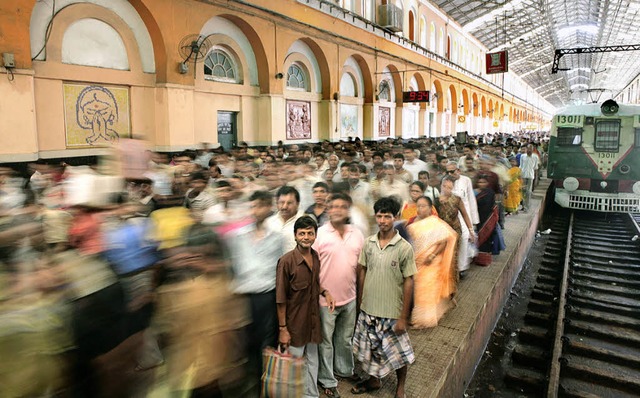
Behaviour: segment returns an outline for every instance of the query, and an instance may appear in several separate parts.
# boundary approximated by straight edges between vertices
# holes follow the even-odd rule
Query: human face
[[[426,218],[430,216],[432,211],[432,206],[428,203],[426,199],[423,198],[418,200],[416,204],[417,210],[417,214],[418,218],[422,219]]]
[[[442,182],[441,186],[441,190],[443,195],[447,196],[451,195],[453,188],[453,183],[450,181],[446,180]]]
[[[415,154],[414,150],[409,149],[405,149],[403,153],[406,160],[411,162],[412,161],[415,159]]]
[[[418,198],[422,196],[425,193],[420,189],[421,188],[417,185],[414,184],[409,187],[409,192],[411,199],[411,200],[415,202]]]
[[[326,203],[326,201],[328,194],[326,190],[322,187],[315,187],[317,188],[313,188],[312,194],[314,199],[315,204],[322,206]]]
[[[260,223],[264,221],[271,213],[272,208],[271,204],[264,202],[260,200],[255,200],[250,203],[251,212],[256,221]]]
[[[346,221],[349,215],[350,204],[346,201],[341,199],[337,199],[330,202],[329,207],[328,215],[331,222],[334,223],[342,224],[346,223]]]
[[[190,183],[191,188],[193,188],[193,191],[199,193],[203,191],[207,184],[205,180],[192,180]]]
[[[427,188],[429,185],[429,179],[427,175],[425,174],[421,174],[423,175],[419,175],[419,179],[418,180],[423,183]]]
[[[336,169],[339,162],[339,160],[337,156],[333,155],[329,157],[328,162],[331,169]]]
[[[357,184],[360,180],[360,173],[358,172],[349,172],[348,175],[349,179],[349,183],[353,186],[357,185]]]
[[[323,166],[325,161],[324,157],[320,156],[316,156],[315,158],[315,162],[319,170],[322,166]]]
[[[471,170],[474,169],[474,161],[471,159],[466,159],[465,161],[465,165],[467,170]]]
[[[379,164],[383,164],[383,158],[379,156],[375,155],[377,156],[373,156],[372,159],[374,165]]]
[[[447,164],[446,167],[446,172],[447,174],[452,176],[453,178],[457,180],[460,176],[460,172],[458,168],[455,165],[451,164]]]
[[[477,183],[478,188],[482,190],[488,187],[488,181],[484,178],[482,178],[478,180]]]
[[[449,159],[445,158],[441,160],[439,164],[442,169],[444,169],[446,166],[448,162],[448,160]]]
[[[395,216],[390,213],[385,213],[379,212],[375,214],[376,222],[381,233],[388,233],[393,229],[393,225],[395,221]]]
[[[343,180],[347,180],[349,176],[349,170],[348,172],[349,167],[346,165],[344,165],[340,170],[341,178],[342,176]]]
[[[394,158],[393,163],[395,168],[398,170],[402,169],[404,162],[404,160],[399,158]]]
[[[295,240],[298,245],[299,246],[304,249],[308,249],[311,248],[316,238],[316,232],[313,227],[309,227],[303,229],[301,228],[295,231]]]
[[[291,193],[292,194],[282,195],[277,199],[277,205],[278,211],[283,220],[288,220],[294,216],[298,211],[299,203],[296,199],[295,194]]]
[[[227,202],[232,199],[233,195],[233,189],[230,187],[228,187],[224,186],[226,187],[221,187],[217,189],[217,195],[221,201],[226,202]]]
[[[468,157],[471,156],[471,150],[469,148],[465,147],[464,149],[463,147],[463,151],[464,155]]]

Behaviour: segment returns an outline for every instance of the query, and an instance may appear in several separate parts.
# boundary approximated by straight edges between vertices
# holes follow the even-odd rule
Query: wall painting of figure
[[[311,103],[307,101],[300,101],[286,100],[286,139],[288,140],[311,139]]]

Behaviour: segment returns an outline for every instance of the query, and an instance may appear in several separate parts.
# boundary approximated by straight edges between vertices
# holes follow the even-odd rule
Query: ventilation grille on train
[[[595,197],[591,197],[575,195],[569,195],[569,207],[574,209],[591,210],[606,212],[636,212],[640,211],[640,198],[617,198]]]

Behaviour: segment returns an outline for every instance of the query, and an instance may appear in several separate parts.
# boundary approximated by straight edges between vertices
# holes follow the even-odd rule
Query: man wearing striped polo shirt
[[[358,263],[358,304],[360,311],[354,336],[354,352],[363,370],[372,377],[357,384],[351,391],[356,395],[381,388],[380,379],[395,370],[398,380],[395,397],[405,397],[405,384],[408,365],[414,362],[415,358],[407,331],[413,288],[413,276],[417,271],[412,246],[394,229],[394,222],[400,211],[400,204],[392,198],[386,197],[378,200],[374,205],[375,218],[380,231],[366,239]]]

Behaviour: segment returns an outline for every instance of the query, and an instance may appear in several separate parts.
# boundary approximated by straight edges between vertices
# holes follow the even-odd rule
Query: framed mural
[[[341,135],[341,137],[354,137],[358,136],[358,106],[354,105],[340,104]]]
[[[381,137],[390,137],[390,128],[391,124],[390,115],[390,107],[379,107],[378,135]]]
[[[99,147],[108,146],[117,142],[121,138],[131,138],[129,88],[125,86],[107,86],[65,83],[63,86],[66,141],[67,148],[89,147]]]
[[[311,139],[311,103],[307,101],[286,100],[286,139],[288,140]]]

